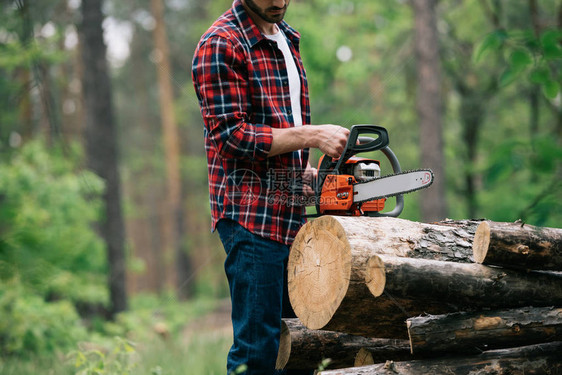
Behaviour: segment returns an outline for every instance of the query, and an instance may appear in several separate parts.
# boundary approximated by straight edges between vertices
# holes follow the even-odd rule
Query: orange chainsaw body
[[[381,212],[384,208],[386,199],[379,199],[361,203],[353,203],[353,185],[358,182],[353,173],[356,164],[361,163],[376,163],[380,168],[380,162],[377,160],[353,157],[347,160],[343,166],[340,174],[328,174],[325,178],[322,188],[319,200],[319,214],[326,214],[352,216],[361,216],[368,212]],[[324,156],[322,156],[318,165],[320,165]]]

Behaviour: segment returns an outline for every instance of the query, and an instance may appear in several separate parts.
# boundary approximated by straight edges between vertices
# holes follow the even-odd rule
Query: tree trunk
[[[526,307],[525,308],[487,312],[459,313],[443,315],[411,318],[407,320],[408,331],[412,353],[427,353],[435,355],[441,355],[449,353],[478,354],[484,350],[507,348],[520,345],[528,345],[562,340],[562,308],[547,307],[543,308]]]
[[[325,222],[322,217],[302,227],[293,245],[288,264],[288,285],[291,304],[296,314],[309,329],[319,329],[324,328],[339,307],[349,301],[350,305],[354,305],[359,301],[365,301],[372,298],[372,293],[376,295],[380,294],[384,287],[384,273],[381,267],[373,267],[369,265],[369,254],[360,251],[356,252],[349,244],[341,227],[333,227],[328,230],[319,230],[315,233],[318,222]],[[369,272],[378,272],[377,276]],[[375,262],[379,260],[374,258]]]
[[[82,80],[84,104],[86,149],[88,162],[88,166],[105,181],[106,187],[104,195],[105,206],[104,210],[105,215],[100,227],[101,234],[106,243],[109,269],[109,275],[108,280],[110,293],[111,307],[110,311],[114,313],[125,310],[127,305],[124,240],[124,226],[121,205],[120,178],[118,166],[117,133],[113,113],[111,88],[106,59],[106,48],[103,38],[102,23],[104,18],[101,10],[102,0],[83,1],[81,5],[82,21],[79,27],[82,57],[84,68]]]
[[[476,164],[477,149],[481,126],[484,120],[485,114],[485,109],[483,104],[475,92],[470,91],[461,97],[461,121],[463,125],[463,138],[466,142],[467,154],[467,166],[464,171],[465,183],[465,194],[467,205],[467,213],[469,218],[473,218],[477,217],[479,207],[476,192],[477,188],[476,183],[476,177],[473,166]]]
[[[535,272],[525,273],[473,264],[467,264],[419,259],[374,255],[369,259],[368,274],[380,276],[371,268],[378,268],[385,273],[384,278],[376,282],[384,287],[384,291],[375,299],[349,293],[333,311],[319,311],[309,306],[305,309],[292,303],[298,317],[308,326],[308,322],[302,319],[301,315],[307,317],[311,315],[307,309],[311,309],[314,314],[324,313],[327,317],[322,321],[324,325],[318,328],[372,337],[406,338],[407,331],[405,322],[408,318],[426,313],[439,314],[482,308],[507,308],[533,305],[538,306],[562,305],[562,275]]]
[[[476,232],[473,245],[474,259],[479,263],[526,269],[545,270],[557,270],[562,271],[562,229],[554,228],[542,228],[520,223],[500,223],[487,221],[480,224]]]
[[[173,87],[171,79],[172,73],[169,56],[169,48],[164,19],[164,5],[162,0],[151,0],[151,11],[156,22],[153,35],[155,47],[155,63],[157,67],[158,87],[159,85],[160,110],[162,123],[166,164],[166,168],[168,188],[167,207],[165,215],[165,251],[173,250],[176,268],[176,285],[179,297],[183,299],[189,298],[192,294],[192,289],[189,280],[192,273],[190,260],[185,249],[183,238],[184,228],[184,219],[181,195],[182,194],[180,168],[180,150],[179,135],[175,116]]]
[[[300,319],[309,329],[322,329],[341,307],[370,300],[373,295],[379,296],[384,287],[384,270],[380,267],[374,267],[379,261],[377,257],[370,259],[373,254],[382,253],[406,257],[451,260],[469,262],[472,249],[472,236],[466,231],[453,226],[443,226],[417,223],[395,218],[384,218],[323,216],[306,224],[299,232],[293,244],[288,264],[288,274],[289,294],[293,308]],[[355,319],[354,323],[359,325],[361,321]],[[404,327],[402,337],[407,333]]]
[[[441,226],[415,223],[393,218],[357,218],[324,216],[306,224],[299,232],[293,245],[289,259],[288,270],[289,295],[293,309],[305,326],[311,329],[326,329],[373,337],[406,338],[405,319],[425,312],[436,314],[461,311],[478,307],[518,307],[531,305],[542,306],[558,303],[562,304],[562,276],[535,272],[525,273],[479,265],[421,259],[416,257],[454,259],[461,258],[439,251],[440,246],[430,246],[446,243],[457,244],[460,231],[454,226]],[[379,252],[391,253],[402,257],[384,255]],[[466,238],[461,247],[466,254]]]
[[[420,200],[422,221],[434,221],[447,217],[447,206],[445,198],[445,186],[446,182],[442,124],[441,66],[437,25],[437,18],[435,12],[436,0],[412,0],[415,17],[414,32],[415,51],[417,62],[418,87],[417,96],[417,110],[420,128],[421,164],[425,167],[432,168],[436,178],[432,188],[420,192]]]
[[[422,305],[424,301],[440,301],[462,309],[483,307],[487,308],[562,305],[562,273],[532,272],[524,272],[476,264],[467,264],[420,259],[413,259],[378,255],[384,265],[385,279],[384,292],[397,297],[418,300]]]
[[[281,337],[281,341],[276,368],[299,369],[316,369],[324,359],[332,359],[328,368],[340,368],[354,366],[357,361],[374,360],[378,362],[388,360],[405,360],[413,358],[410,352],[408,341],[391,339],[369,338],[331,331],[317,330],[310,330],[305,327],[296,319],[284,319]],[[363,356],[357,357],[361,349]]]
[[[472,263],[472,248],[473,236],[480,221],[454,221],[450,220],[431,224],[420,223],[398,218],[367,217],[323,216],[310,222],[311,226],[301,229],[297,238],[315,240],[315,235],[324,232],[328,232],[336,236],[341,236],[343,241],[349,243],[351,249],[358,249],[362,252],[368,252],[372,254],[382,254],[403,257],[429,259],[468,263]],[[299,249],[303,244],[293,245],[293,249]]]
[[[549,375],[560,374],[562,370],[562,361],[559,356],[562,351],[562,342],[555,342],[524,347],[499,350],[485,352],[479,355],[470,357],[458,357],[400,362],[389,362],[367,366],[336,370],[322,371],[318,375],[344,375],[348,374],[359,375],[417,375],[421,374],[444,375],[453,374],[457,375],[512,374],[532,374],[536,375],[541,374]]]

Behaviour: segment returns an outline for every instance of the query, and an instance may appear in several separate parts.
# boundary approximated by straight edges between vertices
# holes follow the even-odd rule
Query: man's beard
[[[284,8],[272,7],[266,9],[262,9],[252,0],[246,0],[245,2],[248,7],[262,19],[267,22],[272,23],[277,23],[283,20],[287,8],[288,2]],[[282,12],[275,14],[267,15],[267,11],[282,10]]]

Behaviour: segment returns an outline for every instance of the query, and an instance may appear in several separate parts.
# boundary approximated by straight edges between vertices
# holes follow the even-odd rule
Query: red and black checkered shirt
[[[286,36],[301,78],[301,103],[302,113],[292,114],[288,76],[283,55],[275,42],[264,37],[247,13],[239,0],[235,0],[231,8],[218,19],[201,38],[193,59],[192,76],[205,126],[205,143],[208,161],[208,172],[213,230],[220,219],[227,218],[234,220],[253,233],[282,243],[291,244],[303,221],[304,207],[297,202],[300,178],[308,160],[308,150],[302,151],[302,159],[298,151],[267,157],[272,143],[272,128],[288,128],[294,126],[293,116],[302,116],[303,124],[310,124],[310,110],[307,81],[299,50],[300,34],[283,21],[277,25]]]

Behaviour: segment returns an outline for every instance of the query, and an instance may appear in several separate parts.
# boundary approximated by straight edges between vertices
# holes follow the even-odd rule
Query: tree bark
[[[552,375],[562,373],[562,361],[559,356],[562,349],[562,342],[556,342],[523,347],[490,351],[474,356],[443,358],[439,359],[381,363],[370,366],[323,371],[318,375],[344,375],[348,374],[359,375],[417,375],[421,374],[446,375],[454,374],[458,375],[511,374],[516,375],[531,374],[540,375],[538,374]]]
[[[192,273],[192,266],[183,242],[184,226],[184,214],[182,209],[180,163],[180,139],[175,115],[173,86],[171,81],[172,73],[169,57],[170,53],[164,20],[164,5],[162,0],[151,0],[151,6],[152,14],[156,22],[153,34],[154,40],[160,103],[160,109],[162,124],[165,154],[168,191],[165,216],[165,250],[173,250],[176,268],[176,285],[179,297],[183,299],[189,298],[193,293],[189,280]]]
[[[285,319],[281,335],[281,341],[276,369],[316,369],[324,359],[332,359],[328,368],[341,368],[354,366],[359,361],[371,360],[378,362],[388,360],[405,360],[413,358],[410,352],[408,341],[391,339],[367,338],[338,332],[319,330],[311,330],[306,328],[296,319]],[[363,356],[357,357],[360,351]]]
[[[540,308],[526,307],[517,309],[482,312],[458,313],[443,315],[415,317],[407,320],[408,333],[410,338],[411,353],[417,353],[439,355],[450,353],[476,354],[485,350],[507,348],[522,345],[528,345],[562,340],[562,308],[546,307]]]
[[[425,313],[438,314],[483,308],[508,308],[534,305],[539,306],[562,305],[562,275],[535,272],[525,273],[479,265],[373,255],[371,259],[370,267],[383,267],[385,272],[384,292],[374,299],[370,298],[358,298],[351,294],[347,296],[328,318],[322,329],[332,330],[371,337],[406,338],[407,331],[405,322],[408,318]],[[372,262],[372,258],[379,258],[381,262]],[[370,271],[373,275],[378,273]]]
[[[124,226],[121,204],[120,177],[118,166],[117,133],[113,112],[111,88],[106,59],[106,47],[104,43],[102,25],[104,17],[101,10],[102,0],[83,1],[81,5],[82,21],[78,28],[80,36],[82,57],[84,68],[82,80],[84,104],[86,150],[89,167],[105,181],[106,187],[104,195],[104,218],[100,228],[101,234],[106,243],[107,249],[109,272],[108,282],[110,292],[111,314],[127,309],[126,277],[125,273]]]
[[[518,223],[500,223],[487,221],[480,224],[476,232],[473,246],[474,260],[479,263],[526,269],[547,270],[555,270],[562,271],[562,229],[554,228],[544,228]]]
[[[420,192],[420,199],[422,221],[434,221],[447,217],[447,206],[445,198],[445,161],[443,153],[442,108],[441,79],[441,63],[439,49],[439,41],[437,27],[437,18],[435,12],[436,0],[412,0],[415,18],[414,31],[415,54],[417,61],[418,88],[417,93],[416,105],[420,128],[421,164],[425,167],[432,168],[436,178],[432,188]]]
[[[372,337],[407,338],[406,319],[424,313],[439,314],[483,307],[496,308],[529,306],[562,305],[562,276],[535,272],[523,273],[511,270],[489,267],[472,263],[468,264],[415,258],[422,252],[412,250],[410,246],[404,246],[404,238],[415,244],[416,235],[406,236],[408,224],[401,230],[401,223],[410,224],[413,233],[417,233],[415,223],[390,218],[357,218],[324,216],[306,224],[297,235],[289,259],[288,269],[289,295],[293,309],[305,326],[311,329],[325,329]],[[458,234],[453,226],[434,226],[426,224],[419,227],[427,230],[417,232],[425,238],[427,234]],[[450,236],[430,236],[435,243],[449,241]],[[442,253],[436,251],[423,253],[425,257],[434,258]],[[378,254],[376,249],[403,257]],[[377,238],[386,245],[379,249]],[[424,244],[423,249],[431,248]]]
[[[289,294],[293,308],[300,319],[310,329],[325,328],[337,311],[350,305],[350,312],[356,310],[353,306],[368,301],[382,293],[385,277],[383,268],[378,265],[379,259],[371,255],[381,253],[405,257],[450,260],[470,262],[472,243],[472,235],[467,231],[454,226],[443,226],[417,223],[395,218],[384,218],[323,216],[306,224],[299,232],[293,244],[288,264],[288,274]],[[358,326],[362,324],[373,325],[370,321],[351,319]],[[393,311],[401,314],[399,306],[390,302]],[[401,336],[406,337],[405,325]]]

